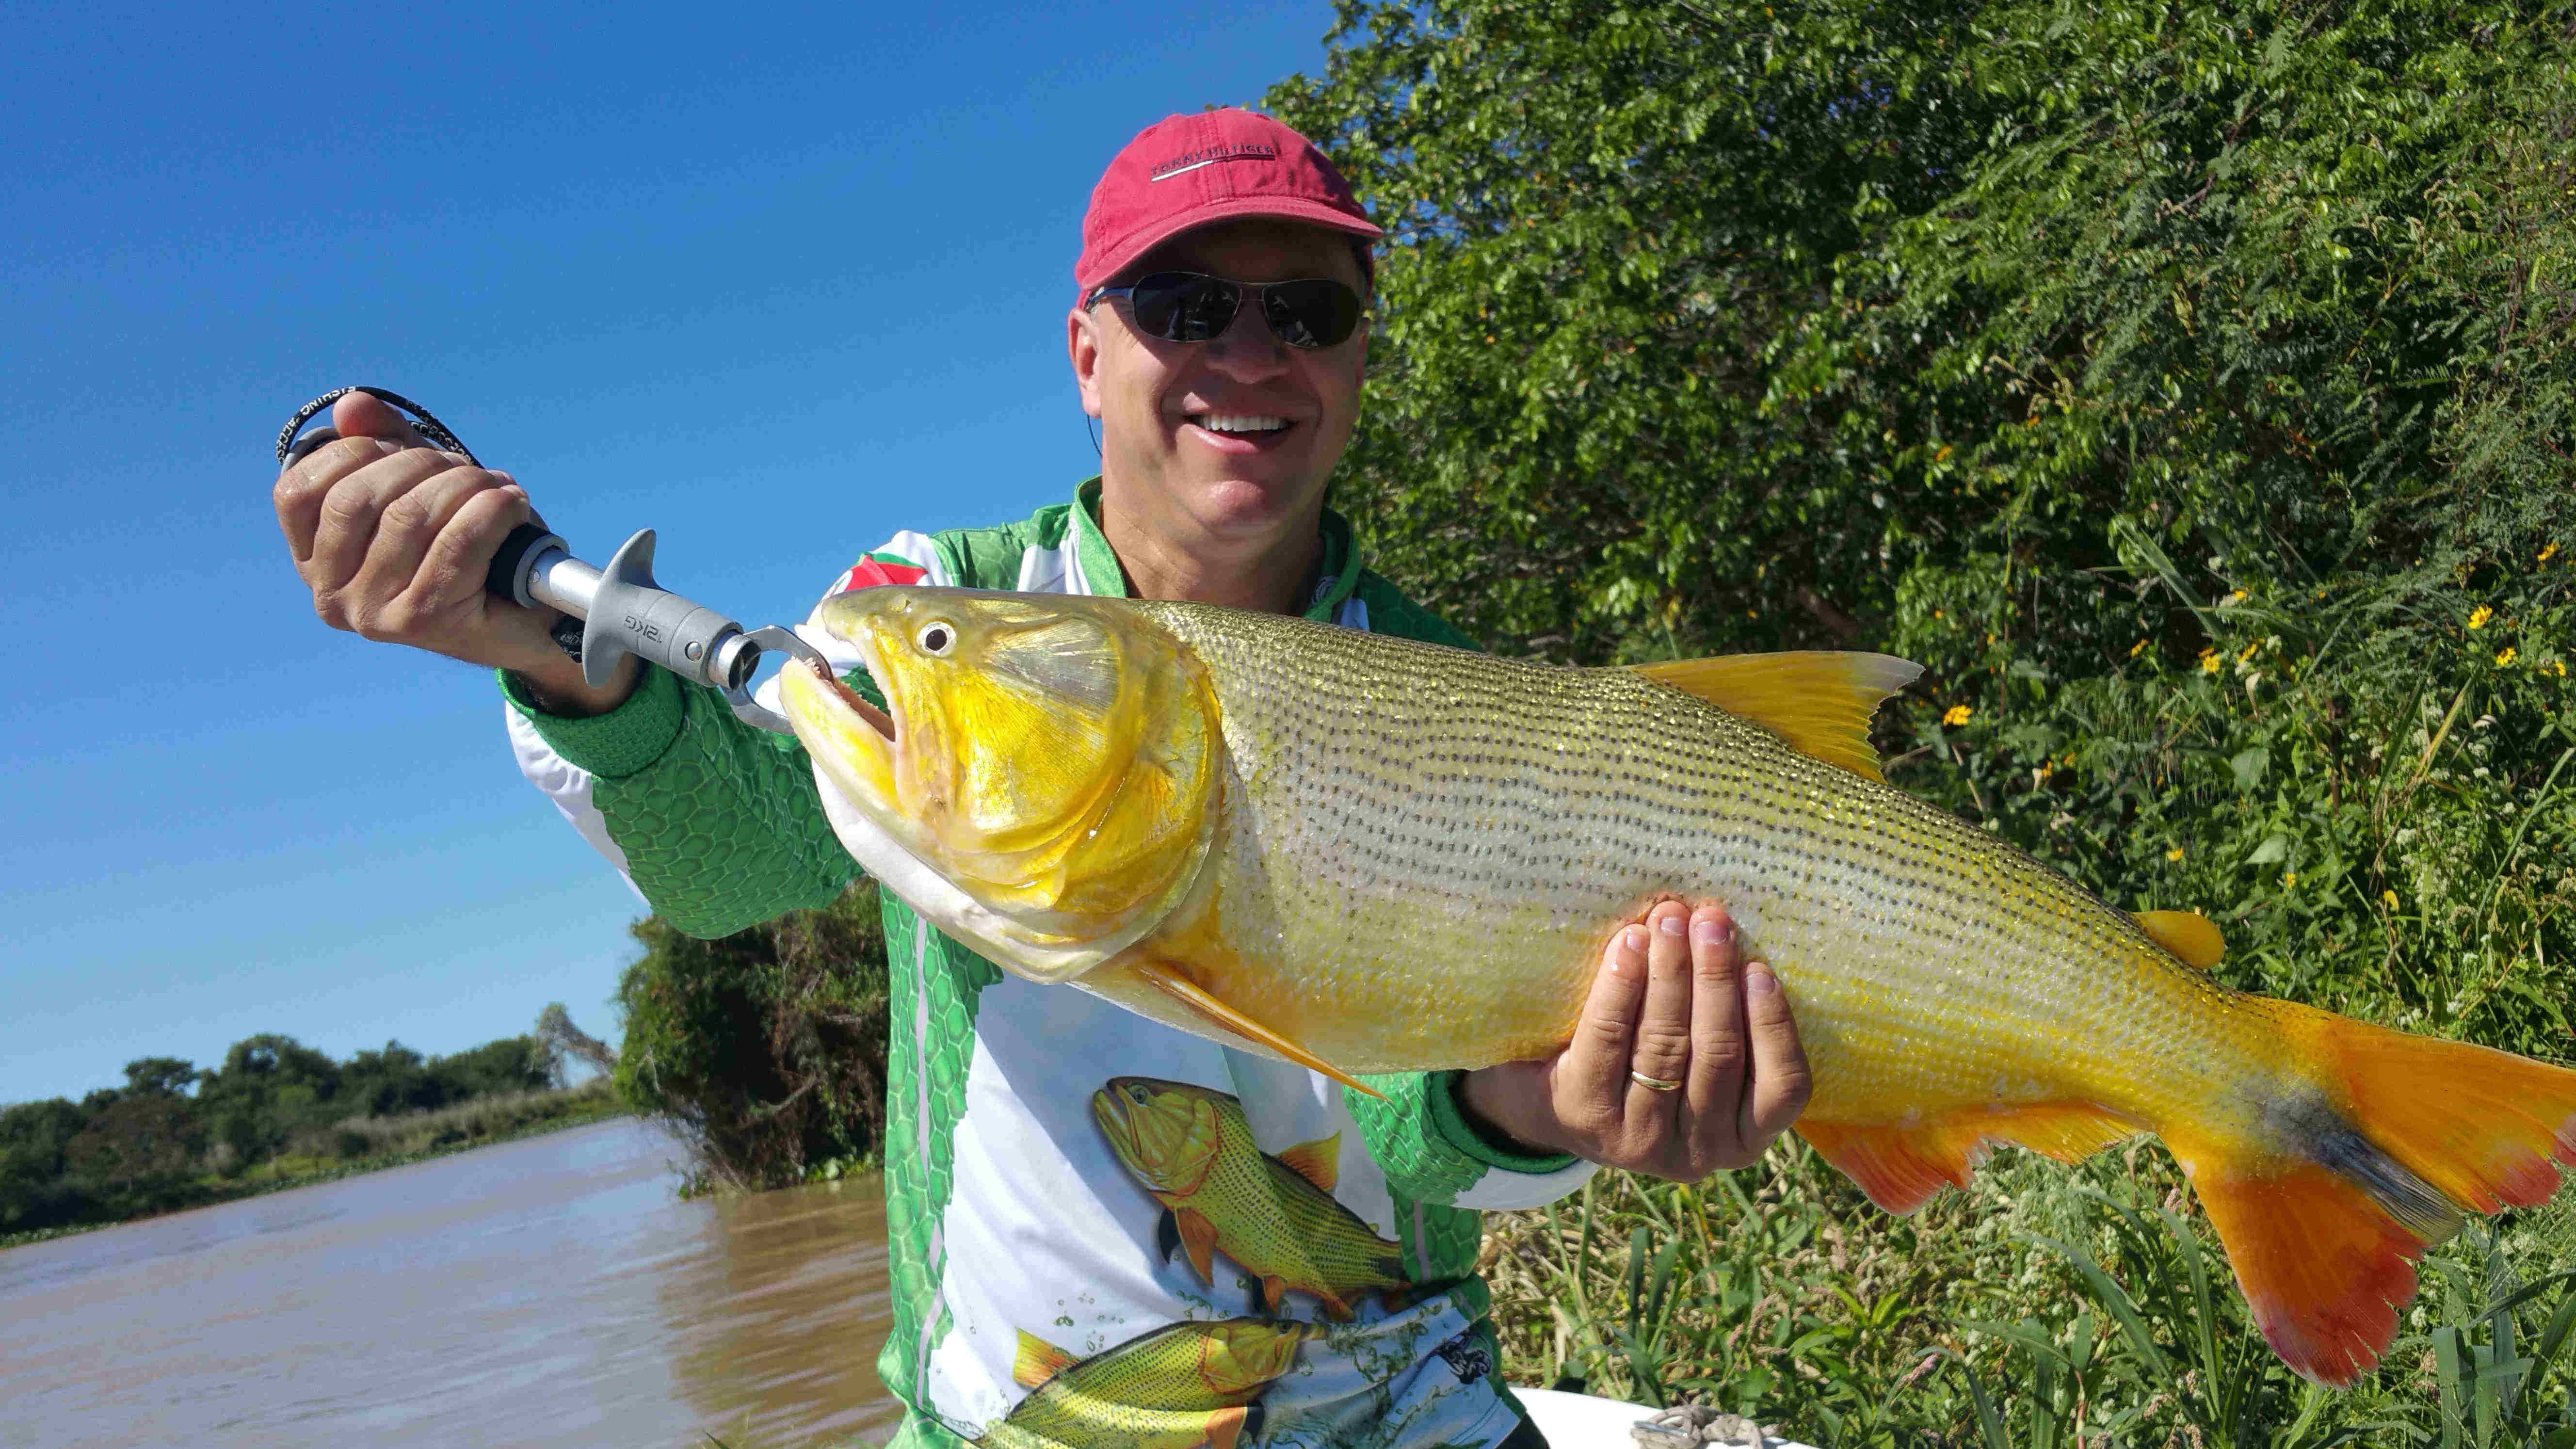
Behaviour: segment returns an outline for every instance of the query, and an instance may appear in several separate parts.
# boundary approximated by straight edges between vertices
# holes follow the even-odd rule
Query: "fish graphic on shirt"
[[[1203,1282],[1214,1284],[1213,1255],[1220,1251],[1258,1279],[1264,1307],[1276,1314],[1288,1290],[1311,1293],[1334,1321],[1350,1320],[1357,1297],[1372,1290],[1391,1298],[1409,1285],[1398,1244],[1380,1237],[1331,1194],[1337,1178],[1338,1133],[1271,1155],[1258,1149],[1238,1098],[1206,1088],[1144,1077],[1120,1077],[1093,1095],[1093,1114],[1117,1157],[1168,1212],[1157,1230],[1166,1258],[1177,1245]]]
[[[1299,1344],[1315,1332],[1310,1324],[1246,1318],[1212,1322],[1186,1321],[1168,1325],[1084,1359],[1021,1330],[1013,1377],[1032,1391],[974,1443],[987,1449],[1231,1449],[1260,1433],[1259,1395],[1292,1366]]]

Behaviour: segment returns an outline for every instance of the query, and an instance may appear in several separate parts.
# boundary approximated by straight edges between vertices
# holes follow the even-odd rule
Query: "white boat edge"
[[[1515,1387],[1513,1391],[1553,1449],[1635,1449],[1630,1427],[1650,1417],[1656,1411],[1639,1404],[1561,1391]],[[1766,1436],[1763,1449],[1816,1449],[1807,1444]]]

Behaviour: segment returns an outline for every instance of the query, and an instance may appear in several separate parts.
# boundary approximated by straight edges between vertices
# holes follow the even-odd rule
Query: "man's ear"
[[[1099,419],[1103,414],[1098,371],[1101,354],[1101,341],[1097,320],[1088,309],[1077,307],[1068,313],[1068,353],[1082,407],[1087,416]]]

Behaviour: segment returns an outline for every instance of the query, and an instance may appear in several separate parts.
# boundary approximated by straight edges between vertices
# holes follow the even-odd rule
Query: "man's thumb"
[[[331,425],[339,435],[345,437],[362,436],[390,440],[410,446],[427,447],[431,445],[398,409],[364,392],[352,391],[333,404]]]

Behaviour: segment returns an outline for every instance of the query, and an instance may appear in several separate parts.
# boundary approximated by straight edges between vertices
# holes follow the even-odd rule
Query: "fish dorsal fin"
[[[2214,968],[2223,957],[2225,946],[2223,935],[2215,924],[2196,912],[2172,910],[2152,910],[2135,913],[2134,918],[2147,935],[2167,951],[2187,964],[2203,970]]]
[[[1018,1349],[1013,1366],[1013,1380],[1023,1387],[1034,1388],[1076,1362],[1074,1355],[1047,1343],[1024,1330],[1018,1332]]]
[[[1919,664],[1876,653],[1811,651],[1723,656],[1632,666],[1638,674],[1689,694],[1778,734],[1793,749],[1875,781],[1883,777],[1867,735],[1878,704],[1920,676]]]
[[[1275,1156],[1279,1162],[1326,1193],[1334,1191],[1338,1177],[1338,1150],[1340,1133],[1336,1132],[1326,1137],[1293,1146]]]

